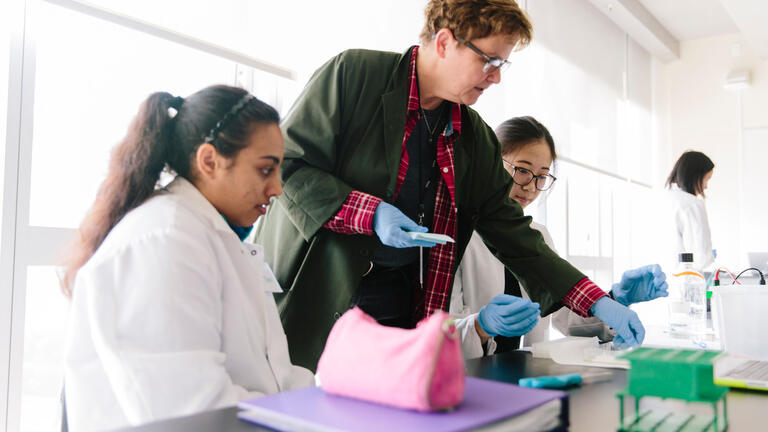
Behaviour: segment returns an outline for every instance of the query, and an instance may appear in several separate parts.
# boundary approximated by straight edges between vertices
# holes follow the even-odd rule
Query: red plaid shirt
[[[451,121],[437,140],[437,162],[441,175],[436,186],[436,196],[432,232],[444,234],[456,239],[456,223],[454,157],[453,145],[461,132],[461,109],[459,104],[451,103]],[[428,267],[428,276],[424,294],[424,305],[416,312],[421,317],[425,317],[438,310],[447,310],[456,254],[456,243],[448,243],[430,248]],[[359,234],[374,235],[373,226],[374,213],[381,199],[359,191],[353,191],[344,202],[338,213],[322,226],[337,232],[347,234]],[[412,52],[408,85],[409,94],[398,176],[395,195],[399,192],[405,178],[409,161],[406,144],[421,117],[419,93],[416,75],[416,62],[418,46]],[[589,279],[584,277],[561,301],[581,316],[589,316],[589,309],[593,303],[606,294]]]

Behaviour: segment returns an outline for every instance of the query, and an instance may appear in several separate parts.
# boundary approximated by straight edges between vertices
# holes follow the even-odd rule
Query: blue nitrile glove
[[[436,245],[435,242],[411,239],[407,232],[411,231],[424,232],[428,231],[427,227],[420,226],[415,222],[409,218],[394,206],[382,201],[378,205],[375,211],[373,221],[373,228],[383,244],[389,246],[398,248],[419,247],[431,247]]]
[[[622,349],[642,344],[645,333],[644,327],[636,313],[627,307],[613,300],[606,296],[601,298],[593,304],[590,310],[592,314],[614,329],[617,333],[613,340],[613,346],[618,349]]]
[[[668,285],[666,281],[666,276],[658,264],[653,264],[624,272],[620,282],[613,285],[612,290],[613,297],[620,303],[626,306],[635,303],[647,301],[662,297],[668,296]]]
[[[478,321],[482,330],[490,336],[494,337],[499,335],[507,337],[512,337],[524,335],[532,330],[538,322],[540,315],[540,309],[539,304],[523,298],[505,294],[501,294],[496,296],[486,305],[482,307],[478,315]]]

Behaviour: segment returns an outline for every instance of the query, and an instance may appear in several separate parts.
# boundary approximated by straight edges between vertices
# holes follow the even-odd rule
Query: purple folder
[[[464,401],[454,411],[428,413],[406,410],[350,398],[328,394],[319,387],[309,387],[240,402],[238,406],[244,410],[237,415],[244,420],[279,429],[366,431],[460,431],[473,429],[516,416],[553,400],[561,399],[560,409],[561,427],[567,427],[567,394],[559,391],[528,388],[500,382],[467,377]]]

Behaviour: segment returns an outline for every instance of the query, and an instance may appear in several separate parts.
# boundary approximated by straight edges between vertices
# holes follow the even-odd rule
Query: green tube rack
[[[653,348],[638,348],[620,357],[629,361],[628,386],[617,394],[620,406],[619,414],[620,418],[619,432],[673,431],[688,432],[696,431],[719,432],[727,429],[727,411],[725,395],[729,389],[713,384],[713,364],[716,358],[723,353],[716,351]],[[650,410],[640,411],[640,400],[647,396],[683,400],[688,402],[709,404],[713,410],[713,415],[698,415]],[[634,397],[634,413],[625,417],[624,408],[624,398],[629,396]],[[722,405],[722,411],[717,410]]]

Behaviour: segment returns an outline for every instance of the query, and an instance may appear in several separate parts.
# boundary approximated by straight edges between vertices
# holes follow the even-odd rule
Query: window
[[[207,85],[218,83],[233,83],[238,69],[232,62],[203,53],[42,2],[36,16],[37,38],[30,215],[29,224],[35,226],[76,228],[94,199],[97,189],[105,175],[110,150],[124,135],[141,102],[150,94],[160,90],[185,96]],[[247,84],[257,81],[248,76]]]

